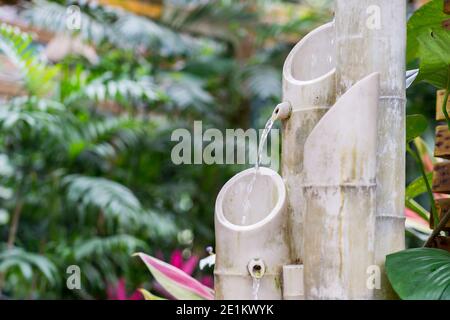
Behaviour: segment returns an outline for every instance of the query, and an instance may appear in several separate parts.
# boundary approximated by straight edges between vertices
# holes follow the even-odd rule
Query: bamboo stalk
[[[304,254],[305,294],[307,299],[371,299],[374,293],[367,285],[367,270],[374,262],[375,212],[376,140],[377,134],[376,125],[379,91],[379,75],[374,73],[359,82],[343,95],[315,127],[305,143],[304,170],[307,191],[304,233]]]
[[[291,260],[292,264],[301,264],[303,260],[303,223],[305,206],[303,175],[302,176],[303,167],[304,145],[307,138],[318,122],[334,103],[335,99],[335,65],[333,35],[334,37],[334,24],[330,23],[318,28],[302,39],[294,48],[286,60],[283,70],[283,100],[289,102],[292,107],[291,117],[283,122],[282,135],[282,153],[281,172],[287,188],[289,223],[289,229]]]
[[[386,255],[390,253],[404,249],[404,194],[405,172],[405,56],[406,40],[406,1],[380,0],[336,0],[336,6],[337,84],[338,95],[345,93],[354,83],[373,72],[380,72],[380,91],[378,123],[376,219],[375,246],[375,263],[383,270]],[[387,278],[383,273],[381,290],[376,290],[377,298],[383,299],[393,297]]]

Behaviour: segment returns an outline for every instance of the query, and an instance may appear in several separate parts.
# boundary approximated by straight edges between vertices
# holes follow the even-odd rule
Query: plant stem
[[[23,206],[23,202],[20,195],[21,193],[19,190],[18,194],[15,209],[14,207],[13,217],[9,231],[7,243],[7,247],[8,251],[13,249],[16,237],[21,214]],[[1,296],[5,282],[5,273],[1,272],[0,275],[0,296]]]
[[[428,196],[431,203],[431,213],[436,224],[440,222],[438,217],[436,208],[433,194],[432,189],[428,180],[423,164],[421,160],[420,155],[416,148],[412,149],[408,142],[406,148],[407,152],[413,157],[419,167],[422,176],[425,182],[426,187]]]
[[[23,203],[19,198],[18,200],[15,207],[13,215],[13,218],[9,232],[7,245],[8,249],[12,249],[14,247],[14,243],[16,238],[19,222],[22,209],[23,205]]]
[[[447,225],[448,221],[450,221],[450,211],[447,211],[443,218],[440,222],[435,228],[430,236],[424,245],[424,247],[430,247],[432,244],[435,237],[439,235],[443,228]]]

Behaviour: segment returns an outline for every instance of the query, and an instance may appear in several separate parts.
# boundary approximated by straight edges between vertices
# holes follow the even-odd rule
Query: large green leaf
[[[420,70],[418,80],[427,82],[441,89],[449,89],[450,83],[449,79],[450,73],[450,32],[441,28],[439,29],[430,29],[429,32],[421,34],[418,39],[420,46]]]
[[[417,248],[398,252],[387,256],[386,261],[386,268],[388,277],[394,289],[400,298],[411,300],[421,299],[432,300],[450,300],[450,253],[444,250],[427,248]]]
[[[424,116],[419,114],[414,114],[416,115],[411,115],[407,116],[406,121],[406,142],[409,142],[424,133],[428,126],[428,124],[427,120]]]
[[[443,21],[449,18],[443,11],[443,5],[442,0],[434,0],[419,8],[413,15],[409,20],[407,30],[408,34],[407,55],[407,61],[410,62],[418,57],[419,53],[419,43],[418,38],[423,34],[427,34],[430,29],[435,29],[441,27]]]

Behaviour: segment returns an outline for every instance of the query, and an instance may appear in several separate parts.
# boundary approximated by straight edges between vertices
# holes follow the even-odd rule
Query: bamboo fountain
[[[216,201],[215,216],[216,248],[215,287],[217,299],[388,299],[393,297],[383,271],[385,255],[404,249],[404,217],[403,213],[405,158],[405,74],[406,2],[399,0],[335,0],[335,20],[313,31],[295,46],[286,60],[283,70],[283,103],[275,110],[282,121],[282,156],[281,175],[268,168],[249,169],[235,176],[223,187]],[[374,266],[381,269],[381,287],[374,287],[368,284],[370,273]],[[248,200],[250,205],[249,219],[242,220],[243,205]],[[254,183],[255,192],[245,200],[248,183]]]

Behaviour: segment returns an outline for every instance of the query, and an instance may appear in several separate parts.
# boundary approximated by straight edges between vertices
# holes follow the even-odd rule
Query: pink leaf
[[[190,275],[192,275],[198,263],[199,258],[197,256],[193,255],[184,263],[181,269],[182,270],[186,273]]]
[[[107,289],[107,295],[109,300],[142,300],[142,294],[138,291],[137,290],[129,297],[127,297],[125,278],[121,277],[123,278],[120,278],[116,285],[108,284]]]
[[[180,269],[182,269],[183,263],[182,251],[177,249],[172,252],[170,260],[170,264]]]
[[[167,263],[143,253],[136,253],[141,258],[157,281],[161,284],[161,286],[177,299],[203,299],[210,300],[214,299],[213,291],[209,288],[203,285],[198,281],[179,269]]]
[[[201,283],[206,286],[210,288],[213,288],[214,286],[214,278],[212,276],[206,275],[208,276],[203,276],[200,280]]]
[[[415,212],[409,209],[410,208],[405,208],[405,215],[407,219],[411,219],[411,220],[428,227],[429,226],[429,222],[425,220]]]
[[[125,279],[124,278],[120,278],[118,283],[116,291],[117,299],[118,300],[127,300],[126,287],[125,283]]]
[[[128,300],[142,300],[143,298],[143,293],[138,290],[137,290],[131,294],[132,295],[128,297]]]

